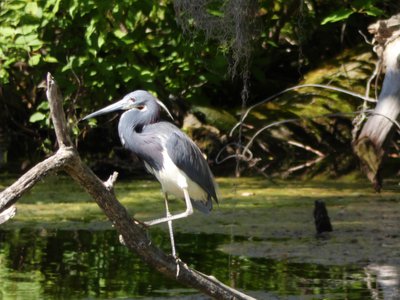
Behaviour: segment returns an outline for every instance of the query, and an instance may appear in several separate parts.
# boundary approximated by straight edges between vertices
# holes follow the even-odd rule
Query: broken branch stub
[[[9,209],[23,194],[34,186],[37,182],[50,173],[62,170],[67,172],[73,179],[89,193],[111,222],[123,239],[125,244],[132,252],[136,252],[141,259],[164,275],[190,287],[194,288],[216,299],[255,299],[225,285],[216,279],[189,268],[183,261],[179,262],[180,273],[176,278],[177,262],[172,256],[167,255],[150,242],[143,227],[131,217],[125,208],[115,197],[112,187],[117,177],[115,172],[106,183],[102,182],[81,159],[71,141],[62,105],[62,96],[54,79],[49,72],[47,78],[47,95],[51,109],[51,115],[59,146],[59,150],[51,157],[38,164],[22,176],[12,185],[0,193],[0,220],[6,221],[15,213],[15,209]]]
[[[47,84],[46,95],[48,99],[49,103],[52,120],[58,143],[60,148],[64,146],[72,146],[72,144],[63,107],[63,101],[61,93],[58,86],[55,81],[52,75],[49,72],[47,75]]]

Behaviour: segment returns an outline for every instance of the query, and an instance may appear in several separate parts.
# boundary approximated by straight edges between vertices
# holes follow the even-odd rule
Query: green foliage
[[[321,23],[323,25],[325,25],[327,23],[331,23],[341,21],[346,19],[355,12],[351,9],[345,8],[340,8],[340,9],[335,11],[325,18]]]
[[[359,0],[350,2],[350,7],[341,7],[335,10],[322,20],[321,24],[324,25],[328,23],[332,23],[346,20],[352,15],[356,13],[369,15],[370,16],[379,16],[383,15],[383,11],[374,5],[378,1],[374,0]]]
[[[198,44],[193,40],[185,40],[175,22],[175,15],[171,1],[152,2],[139,0],[98,2],[94,1],[64,0],[36,0],[27,2],[20,0],[5,0],[0,5],[0,83],[5,91],[13,96],[4,100],[6,105],[24,114],[17,122],[36,131],[40,134],[46,133],[49,125],[49,110],[40,105],[46,101],[43,90],[37,88],[49,70],[54,74],[62,90],[65,100],[65,108],[71,119],[70,124],[77,139],[79,131],[74,114],[86,114],[114,99],[136,89],[146,89],[156,94],[162,99],[175,98],[195,99],[201,102],[206,99],[201,89],[195,88],[209,83],[219,83],[223,81],[227,63],[223,56],[215,52],[215,48]]]
[[[6,84],[15,71],[13,67],[15,62],[24,63],[28,67],[35,67],[35,72],[30,68],[29,73],[36,73],[40,70],[53,69],[63,87],[78,81],[85,84],[80,93],[86,96],[82,100],[81,104],[101,104],[120,94],[136,88],[141,88],[166,95],[171,94],[178,95],[185,89],[185,98],[191,98],[198,90],[190,89],[190,85],[202,85],[208,81],[207,75],[198,76],[198,70],[213,66],[204,64],[204,58],[211,49],[195,47],[194,41],[185,42],[176,27],[173,10],[170,1],[163,1],[154,4],[147,1],[110,1],[105,3],[58,0],[28,2],[15,0],[3,1],[0,19],[1,71],[3,75],[0,82]],[[77,87],[71,86],[67,92],[67,98],[71,97]],[[52,68],[49,63],[57,64]]]
[[[0,125],[10,138],[6,145],[15,158],[34,161],[52,148],[52,132],[49,128],[49,109],[43,106],[46,101],[44,91],[41,87],[47,71],[52,72],[61,87],[65,100],[65,108],[72,131],[78,142],[87,137],[85,128],[77,121],[84,115],[135,89],[146,89],[156,94],[179,116],[189,107],[183,104],[186,100],[197,106],[234,111],[240,104],[240,83],[231,80],[228,71],[237,54],[205,31],[197,30],[184,34],[177,23],[173,0],[152,1],[136,0],[87,1],[71,0],[2,0],[0,4],[0,79],[2,103],[0,110]],[[302,6],[295,0],[258,1],[258,8],[251,37],[247,39],[236,39],[235,30],[229,31],[229,38],[238,41],[251,41],[252,46],[238,44],[236,49],[251,49],[250,72],[250,101],[256,101],[297,82],[300,76],[298,72],[313,68],[322,60],[337,53],[341,43],[338,20],[352,21],[350,16],[364,17],[380,15],[382,6],[376,0],[354,0],[345,5],[336,1],[304,1]],[[102,150],[111,157],[112,145],[116,144],[114,127],[99,120],[98,124],[105,128],[100,139],[91,142],[109,145]],[[213,16],[209,20],[228,19],[221,8],[227,1],[209,1],[204,17]],[[357,31],[367,23],[358,23],[354,26],[349,21],[346,31],[356,27]],[[333,24],[321,27],[321,16],[326,16],[323,22]],[[188,19],[190,27],[197,25]],[[95,125],[94,121],[83,124]]]
[[[30,115],[29,122],[33,123],[40,122],[44,122],[45,125],[49,126],[50,124],[49,108],[49,104],[47,101],[43,101],[42,103],[38,105],[37,109],[31,116]]]
[[[0,84],[4,84],[8,83],[13,64],[25,62],[30,66],[36,66],[43,62],[48,63],[57,62],[57,59],[49,54],[49,45],[46,45],[41,36],[41,32],[48,21],[55,16],[55,9],[60,0],[54,1],[47,1],[29,2],[18,0],[8,0],[1,3],[0,18],[0,58],[1,64],[0,75]]]

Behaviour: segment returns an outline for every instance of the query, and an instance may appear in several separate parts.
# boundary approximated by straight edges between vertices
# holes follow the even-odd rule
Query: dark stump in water
[[[333,230],[332,227],[324,201],[317,200],[315,201],[314,216],[315,224],[317,233],[320,234],[324,232],[330,232]]]

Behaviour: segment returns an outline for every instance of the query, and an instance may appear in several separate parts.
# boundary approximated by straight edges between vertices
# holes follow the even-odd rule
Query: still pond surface
[[[340,183],[279,183],[275,187],[264,188],[271,183],[258,179],[220,179],[221,193],[226,197],[210,216],[196,215],[182,222],[176,222],[176,242],[180,258],[189,265],[259,299],[394,299],[399,285],[397,262],[395,258],[384,261],[375,261],[366,255],[357,259],[362,253],[348,253],[347,259],[341,259],[341,252],[318,257],[318,253],[331,244],[345,242],[346,236],[335,235],[335,231],[348,231],[346,213],[366,195],[371,203],[377,201],[364,183],[350,187],[344,183],[339,187]],[[165,278],[150,268],[118,242],[118,236],[99,210],[86,195],[65,178],[45,182],[19,201],[17,217],[4,226],[0,227],[0,299],[208,299],[196,291]],[[148,219],[147,213],[158,205],[162,213],[163,202],[156,183],[147,182],[119,183],[116,192],[122,203],[130,210],[139,211],[135,216],[139,219]],[[330,210],[334,231],[331,236],[317,239],[313,232],[312,208],[313,200],[323,196]],[[152,242],[170,253],[169,237],[166,228],[159,226],[148,231]],[[389,204],[398,206],[397,190],[392,190],[385,195],[391,198]],[[382,265],[390,268],[391,272],[382,274]],[[70,195],[60,199],[60,192]],[[363,217],[349,227],[354,228]],[[132,193],[140,198],[133,201]],[[355,232],[347,232],[354,237]],[[178,201],[175,206],[182,207]]]

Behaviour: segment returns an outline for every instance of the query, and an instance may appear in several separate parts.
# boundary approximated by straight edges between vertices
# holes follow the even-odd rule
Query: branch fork
[[[113,187],[119,174],[115,171],[106,182],[101,181],[81,159],[71,140],[62,104],[62,96],[57,84],[52,75],[47,73],[47,89],[46,93],[50,106],[50,110],[59,148],[55,154],[39,163],[23,175],[13,184],[0,193],[0,220],[7,221],[16,213],[14,205],[23,194],[28,191],[40,180],[51,173],[65,171],[81,186],[87,191],[109,219],[119,234],[125,246],[140,256],[142,260],[167,277],[175,279],[181,283],[196,289],[214,298],[221,299],[255,299],[245,294],[228,287],[214,278],[203,274],[195,270],[188,268],[186,264],[180,260],[178,261],[170,255],[166,254],[152,244],[141,222],[133,219],[117,199],[113,191]]]

